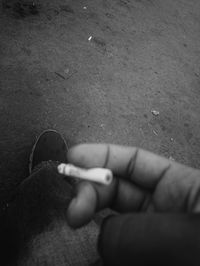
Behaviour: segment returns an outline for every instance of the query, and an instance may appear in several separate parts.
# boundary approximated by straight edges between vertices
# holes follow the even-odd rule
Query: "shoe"
[[[44,131],[43,131],[36,140],[36,141],[32,149],[29,160],[29,174],[31,174],[34,168],[41,163],[45,161],[53,161],[66,163],[67,161],[67,154],[68,148],[66,143],[65,140],[62,135],[57,132],[56,130],[49,129]]]

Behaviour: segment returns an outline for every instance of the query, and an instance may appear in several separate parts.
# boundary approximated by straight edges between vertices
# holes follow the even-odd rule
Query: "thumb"
[[[146,265],[163,265],[167,266],[180,265],[194,265],[192,266],[200,265],[200,258],[199,254],[200,244],[200,215],[168,214],[142,214],[133,214],[110,216],[105,219],[102,225],[98,243],[98,249],[105,265]]]

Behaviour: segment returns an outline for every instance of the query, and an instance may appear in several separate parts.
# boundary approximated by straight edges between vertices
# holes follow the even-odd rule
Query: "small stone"
[[[154,129],[153,132],[157,137],[158,135],[158,134]]]
[[[154,116],[158,116],[160,114],[159,111],[155,110],[151,110],[151,112]]]

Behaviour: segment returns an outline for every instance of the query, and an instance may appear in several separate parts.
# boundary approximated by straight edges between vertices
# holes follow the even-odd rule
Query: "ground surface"
[[[0,9],[0,157],[0,201],[2,205],[8,200],[13,190],[27,175],[28,156],[35,138],[43,129],[52,128],[59,130],[71,145],[82,142],[109,142],[128,145],[137,145],[195,167],[200,167],[200,25],[200,0],[98,0],[78,0],[74,1],[60,0],[22,1],[4,0]],[[158,116],[152,115],[151,110],[160,111]]]

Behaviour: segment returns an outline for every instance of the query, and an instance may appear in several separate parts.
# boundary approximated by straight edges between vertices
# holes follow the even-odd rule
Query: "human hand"
[[[144,251],[148,252],[150,246],[151,254],[160,248],[164,251],[171,255],[169,250],[172,243],[178,243],[178,247],[176,247],[176,253],[183,252],[184,248],[181,243],[183,242],[182,235],[187,235],[187,242],[191,245],[189,241],[192,237],[196,236],[196,229],[200,224],[200,220],[199,215],[189,215],[189,213],[198,213],[200,209],[200,200],[199,196],[200,182],[200,171],[169,160],[149,152],[132,147],[126,147],[114,145],[98,144],[82,144],[71,149],[68,154],[68,161],[78,166],[86,168],[101,167],[112,169],[115,178],[110,186],[106,186],[84,181],[79,183],[76,196],[72,200],[69,206],[67,215],[69,224],[74,227],[79,227],[89,222],[97,211],[109,207],[121,213],[130,213],[127,215],[121,215],[107,219],[102,226],[99,243],[103,259],[108,263],[118,265],[125,261],[127,265],[133,258],[136,259],[136,254],[146,254]],[[146,258],[140,259],[140,266],[145,261],[151,259],[147,256]],[[184,263],[186,260],[185,256],[182,257]],[[172,251],[174,261],[176,257]],[[153,257],[153,262],[155,262],[156,256]],[[180,262],[179,257],[176,262]]]

